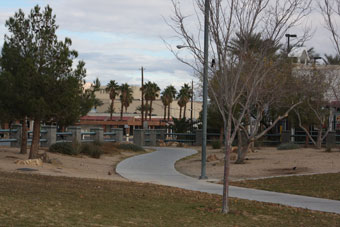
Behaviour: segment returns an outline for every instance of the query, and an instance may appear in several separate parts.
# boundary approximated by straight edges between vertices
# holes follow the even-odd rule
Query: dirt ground
[[[275,176],[301,174],[328,173],[340,172],[340,152],[336,152],[326,153],[323,149],[319,150],[311,148],[305,148],[294,150],[279,150],[267,147],[258,149],[254,152],[248,154],[245,164],[235,164],[231,160],[230,180],[236,180],[258,178]],[[60,163],[49,164],[44,162],[42,166],[28,166],[19,164],[15,164],[15,160],[24,160],[28,158],[28,154],[25,155],[19,154],[19,148],[0,147],[0,171],[24,171],[17,169],[28,168],[36,170],[29,173],[37,173],[46,175],[101,179],[125,181],[125,179],[115,173],[115,166],[124,159],[137,154],[134,152],[121,151],[110,155],[102,155],[100,159],[96,159],[85,156],[71,156],[52,153],[48,153],[49,159],[57,159]],[[207,161],[207,175],[211,181],[220,181],[223,177],[223,160],[224,154],[219,150],[207,149],[207,156],[216,155],[217,160],[211,161]],[[179,172],[196,178],[200,176],[201,170],[201,164],[200,153],[196,155],[185,158],[177,162],[175,167]],[[199,146],[193,148],[200,152]],[[231,156],[236,158],[236,153]]]
[[[50,159],[56,159],[59,161],[53,164],[45,163],[41,166],[31,166],[19,164],[15,164],[15,160],[25,160],[28,158],[28,154],[20,154],[18,148],[0,147],[0,171],[9,171],[14,172],[16,171],[23,172],[23,170],[19,170],[17,169],[28,168],[36,171],[28,171],[31,173],[36,173],[45,175],[60,176],[101,179],[125,181],[125,179],[115,173],[115,166],[122,160],[126,158],[131,156],[136,155],[136,152],[120,152],[116,154],[112,155],[103,155],[98,159],[92,158],[85,156],[71,156],[59,154],[51,153],[47,152]]]
[[[245,164],[234,164],[235,160],[231,161],[230,174],[230,180],[237,180],[257,178],[286,175],[322,173],[335,173],[340,172],[340,151],[328,153],[324,151],[324,149],[319,150],[311,148],[304,148],[293,150],[278,150],[275,148],[266,147],[264,148],[256,149],[256,151],[248,154]],[[207,175],[209,179],[219,181],[223,178],[224,154],[219,150],[214,150],[207,148],[207,157],[215,154],[218,160],[212,161],[207,161],[206,169]],[[199,177],[201,172],[201,155],[199,154],[178,161],[175,166],[178,171],[193,177]],[[236,158],[236,154],[232,153],[232,158]],[[195,148],[200,152],[200,147]]]

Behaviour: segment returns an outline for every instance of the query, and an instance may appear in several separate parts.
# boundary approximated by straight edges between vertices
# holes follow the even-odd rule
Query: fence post
[[[44,130],[48,132],[44,133],[41,133],[41,139],[46,139],[46,143],[45,141],[41,142],[41,146],[44,147],[49,147],[53,144],[56,143],[56,132],[57,134],[56,126],[50,125],[46,125],[48,126],[42,126],[42,131]]]
[[[136,129],[134,130],[133,143],[136,145],[140,146],[144,146],[144,130],[142,129]]]
[[[163,140],[164,142],[165,138],[166,129],[156,129],[155,131],[156,135],[156,139],[157,141],[162,140]]]
[[[121,128],[114,128],[113,130],[115,133],[114,140],[117,142],[122,142],[123,140],[123,129]]]
[[[328,134],[326,138],[326,148],[331,148],[329,149],[336,147],[336,133],[335,131],[332,131],[328,132]]]
[[[104,141],[104,135],[103,128],[91,128],[90,130],[91,132],[95,132],[96,133],[93,137],[94,141],[96,142],[103,143]]]
[[[196,130],[195,133],[195,146],[201,146],[202,144],[203,135],[203,131],[200,129],[198,130]]]
[[[16,141],[15,142],[11,142],[11,147],[19,147],[21,146],[22,126],[21,124],[15,124],[11,126],[11,130],[15,130],[16,131],[11,131],[10,134],[10,139],[16,139]]]
[[[291,141],[291,132],[289,131],[282,131],[281,138],[281,143],[290,143]]]
[[[72,132],[72,136],[71,139],[72,137],[71,141],[73,142],[76,142],[81,143],[81,128],[76,126],[71,126],[67,128],[68,133],[69,132]]]

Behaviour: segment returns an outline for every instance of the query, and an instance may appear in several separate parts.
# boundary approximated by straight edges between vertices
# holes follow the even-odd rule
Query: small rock
[[[15,163],[21,165],[37,166],[42,166],[43,163],[41,159],[30,159],[26,160],[16,160]]]

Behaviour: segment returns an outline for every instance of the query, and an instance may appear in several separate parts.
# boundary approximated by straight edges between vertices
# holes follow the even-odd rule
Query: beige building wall
[[[128,108],[126,113],[124,107],[124,114],[140,114],[140,111],[136,110],[138,106],[141,106],[141,95],[140,86],[131,86],[133,93],[133,101]],[[109,94],[105,90],[105,86],[102,86],[99,91],[95,93],[97,98],[103,101],[103,105],[96,109],[97,113],[108,113],[109,106],[111,102],[109,98]],[[153,109],[152,114],[160,117],[164,117],[164,107],[159,96],[152,104]],[[193,101],[193,118],[196,119],[199,117],[199,114],[202,109],[202,102]],[[170,110],[170,115],[175,117],[179,117],[180,108],[179,107],[176,100],[174,100],[171,105]],[[120,114],[121,108],[121,104],[120,99],[118,94],[114,102],[114,110],[116,115]],[[186,118],[190,118],[191,107],[191,103],[189,102],[186,108]],[[182,116],[184,111],[182,110]],[[145,99],[144,102],[145,104]]]

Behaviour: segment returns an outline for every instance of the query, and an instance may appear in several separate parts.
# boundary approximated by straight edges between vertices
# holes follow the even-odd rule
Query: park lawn
[[[228,215],[224,215],[220,212],[221,204],[221,196],[183,190],[175,188],[140,183],[57,177],[27,174],[0,172],[0,226],[7,226],[227,226],[324,226],[340,226],[340,215],[307,210],[244,200],[230,199],[231,211]]]
[[[252,188],[285,193],[301,195],[309,196],[328,199],[336,200],[340,200],[340,173],[328,173],[330,174],[325,174],[309,175],[301,176],[279,177],[263,179],[255,180],[247,180],[243,181],[231,182],[231,185],[243,187]]]

